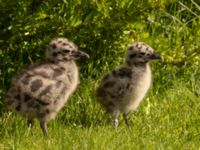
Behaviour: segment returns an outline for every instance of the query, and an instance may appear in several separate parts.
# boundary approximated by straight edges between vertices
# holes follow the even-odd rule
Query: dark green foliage
[[[66,37],[75,42],[81,50],[85,51],[90,54],[91,59],[87,61],[79,61],[81,76],[83,80],[89,77],[96,80],[105,72],[114,67],[120,64],[123,60],[124,53],[128,44],[138,40],[146,42],[153,47],[163,55],[165,59],[163,67],[168,63],[170,63],[182,66],[186,64],[199,64],[200,44],[200,21],[199,17],[200,11],[200,4],[192,0],[163,0],[159,2],[152,0],[122,0],[120,1],[114,0],[48,0],[48,1],[34,0],[25,1],[19,0],[9,0],[5,1],[0,1],[0,70],[0,111],[3,107],[4,94],[10,85],[11,80],[14,75],[30,64],[38,61],[42,59],[47,45],[52,38],[59,37]],[[158,84],[163,81],[158,82]]]

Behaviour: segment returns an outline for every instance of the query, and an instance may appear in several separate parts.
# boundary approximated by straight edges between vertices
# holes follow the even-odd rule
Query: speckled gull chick
[[[89,58],[89,55],[83,52],[78,50],[77,46],[66,38],[56,38],[51,41],[46,51],[46,59],[39,63],[31,66],[16,77],[6,95],[5,101],[9,108],[28,118],[28,125],[33,126],[33,121],[36,117],[40,122],[40,126],[42,130],[44,135],[47,135],[47,129],[46,124],[49,120],[53,119],[56,115],[61,109],[67,101],[70,95],[74,92],[76,88],[79,83],[79,75],[78,68],[75,62],[76,59],[81,58]]]
[[[100,103],[107,112],[111,114],[114,126],[116,129],[118,126],[118,117],[121,112],[126,124],[130,129],[130,125],[127,116],[131,110],[135,110],[143,99],[149,88],[151,83],[151,71],[149,61],[159,59],[159,60],[163,58],[155,52],[153,48],[146,44],[142,42],[136,42],[128,47],[125,56],[126,60],[124,64],[120,67],[110,72],[103,77],[97,90],[96,94],[98,102]]]

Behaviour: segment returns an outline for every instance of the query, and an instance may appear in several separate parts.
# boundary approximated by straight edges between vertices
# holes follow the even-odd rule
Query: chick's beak
[[[150,57],[150,59],[155,60],[163,60],[163,57],[156,53],[153,53]]]
[[[89,58],[89,55],[87,53],[80,51],[74,51],[71,53],[71,57],[72,56],[76,58]]]

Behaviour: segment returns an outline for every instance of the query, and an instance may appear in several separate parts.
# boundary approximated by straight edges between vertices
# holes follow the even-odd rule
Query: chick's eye
[[[62,51],[65,53],[69,53],[71,51],[66,49]]]
[[[143,52],[139,53],[142,55],[145,55],[145,53]]]

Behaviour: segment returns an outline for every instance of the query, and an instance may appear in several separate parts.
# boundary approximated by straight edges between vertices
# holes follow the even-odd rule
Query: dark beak
[[[72,56],[75,58],[89,58],[89,55],[87,53],[80,51],[74,51],[71,53],[71,57]]]
[[[151,60],[163,60],[163,57],[156,53],[153,53],[150,57]]]

